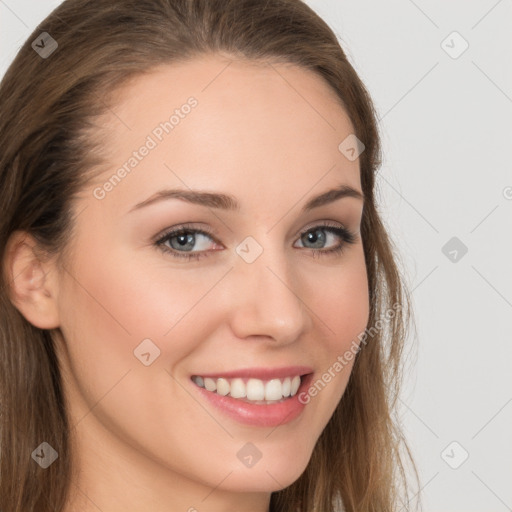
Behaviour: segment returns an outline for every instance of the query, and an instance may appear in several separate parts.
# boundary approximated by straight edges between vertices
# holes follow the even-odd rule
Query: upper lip
[[[306,375],[313,372],[313,368],[306,366],[289,366],[287,367],[281,367],[273,368],[265,367],[249,368],[234,370],[227,372],[211,372],[194,374],[202,377],[211,378],[223,378],[230,379],[239,377],[242,378],[254,378],[262,380],[281,379],[281,378]]]

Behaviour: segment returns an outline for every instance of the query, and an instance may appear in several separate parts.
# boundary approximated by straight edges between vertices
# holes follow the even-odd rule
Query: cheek
[[[308,391],[310,403],[316,402],[316,407],[322,408],[322,416],[326,420],[320,427],[324,427],[342,397],[349,379],[360,342],[361,334],[365,332],[369,317],[369,297],[367,273],[362,245],[354,248],[345,259],[341,258],[339,266],[329,269],[329,275],[324,275],[320,281],[317,274],[317,285],[314,289],[312,281],[309,285],[308,295],[311,299],[312,314],[318,317],[317,325],[324,335],[318,341],[318,352],[322,357],[316,381],[312,383]],[[316,399],[322,395],[322,400]]]
[[[171,274],[160,264],[156,266],[121,254],[95,252],[94,260],[76,260],[61,301],[61,311],[64,324],[73,331],[71,339],[87,340],[87,343],[80,343],[76,348],[83,357],[93,353],[115,356],[129,363],[134,356],[133,351],[143,339],[159,340],[172,336],[172,332],[186,316],[192,313],[194,308],[215,281],[215,277],[211,271],[203,280],[200,275],[178,270],[172,273],[172,279],[165,279]],[[173,346],[174,352],[179,351],[179,346]]]
[[[174,368],[200,345],[214,330],[214,300],[202,300],[224,273],[226,269],[212,270],[204,274],[182,270],[170,271],[161,265],[122,256],[122,252],[94,251],[94,259],[77,258],[66,280],[60,300],[61,326],[66,346],[68,377],[65,381],[72,419],[83,431],[94,432],[96,419],[117,436],[125,436],[148,453],[164,455],[165,462],[175,459],[180,471],[187,472],[200,465],[201,453],[191,454],[189,447],[195,445],[199,427],[206,447],[221,460],[224,455],[218,442],[219,431],[193,400],[174,376]],[[143,354],[148,352],[151,363],[145,366]],[[138,350],[142,340],[145,344],[143,350]]]
[[[314,288],[311,282],[309,295],[312,299],[311,307],[325,325],[325,331],[327,335],[329,350],[333,353],[345,349],[359,334],[365,330],[369,316],[369,299],[367,273],[362,246],[356,246],[346,259],[341,259],[339,265],[329,270],[329,274],[323,275],[321,283]]]
[[[76,258],[66,278],[60,302],[61,327],[66,343],[66,350],[73,386],[73,398],[77,408],[74,414],[81,416],[101,399],[94,412],[100,413],[107,401],[111,410],[127,408],[127,418],[134,412],[129,409],[135,402],[145,403],[148,398],[142,395],[142,390],[168,386],[172,379],[169,373],[207,338],[215,328],[213,324],[217,316],[213,309],[213,302],[204,298],[226,270],[193,271],[182,269],[170,270],[157,258],[144,258],[112,250],[101,250],[102,244],[97,244],[97,250],[91,251],[95,258]],[[110,395],[103,400],[106,391]],[[182,417],[188,417],[185,410]]]

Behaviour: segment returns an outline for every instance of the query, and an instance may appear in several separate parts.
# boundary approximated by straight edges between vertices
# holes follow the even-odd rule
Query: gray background
[[[409,362],[400,403],[404,427],[420,471],[424,511],[512,511],[512,461],[511,310],[512,306],[511,237],[512,181],[510,159],[512,123],[512,4],[510,0],[463,1],[417,0],[364,1],[307,0],[337,34],[348,57],[367,86],[377,106],[383,143],[384,160],[378,180],[384,218],[401,256],[401,263],[414,304],[416,328],[410,336]],[[60,1],[0,0],[0,77],[27,36]]]

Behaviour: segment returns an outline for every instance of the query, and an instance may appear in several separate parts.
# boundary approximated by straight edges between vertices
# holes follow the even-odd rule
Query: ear
[[[42,258],[43,251],[38,251],[38,245],[35,239],[27,233],[22,231],[12,233],[7,243],[4,264],[5,274],[8,285],[10,299],[13,304],[30,323],[41,329],[52,329],[59,326],[59,319],[57,303],[57,288],[56,269],[46,258]]]

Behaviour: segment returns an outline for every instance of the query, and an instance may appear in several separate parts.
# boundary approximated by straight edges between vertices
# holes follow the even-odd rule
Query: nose
[[[252,337],[264,337],[272,340],[273,344],[286,345],[298,340],[302,333],[310,327],[311,318],[307,306],[307,297],[301,297],[300,278],[286,261],[283,254],[272,257],[267,249],[257,260],[249,264],[241,260],[237,261],[229,279],[232,284],[230,310],[231,327],[234,334],[241,339]]]

